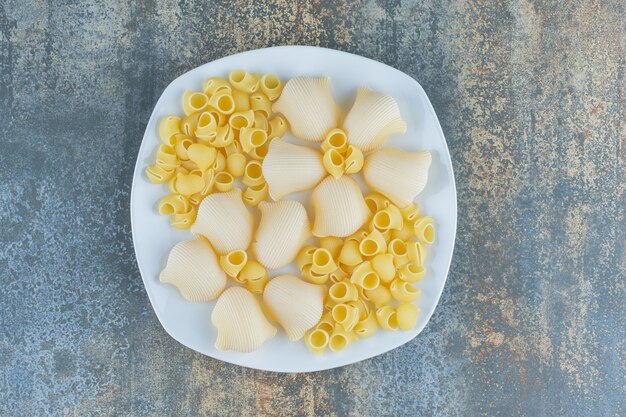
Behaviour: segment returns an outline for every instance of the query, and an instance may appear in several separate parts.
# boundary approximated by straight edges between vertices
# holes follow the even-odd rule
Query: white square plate
[[[247,367],[278,372],[302,372],[323,370],[353,363],[378,355],[402,345],[417,336],[427,324],[440,298],[450,265],[455,240],[457,216],[455,182],[447,145],[436,115],[422,87],[411,77],[382,63],[347,53],[315,47],[285,46],[245,52],[205,64],[180,76],[167,87],[159,99],[148,122],[135,167],[131,196],[131,219],[134,245],[139,268],[152,306],[164,329],[175,339],[185,346],[214,358]],[[157,279],[171,248],[178,242],[192,237],[191,232],[172,229],[168,218],[157,213],[156,204],[166,193],[166,186],[150,184],[144,173],[146,166],[153,163],[160,140],[158,136],[158,122],[164,115],[182,114],[181,97],[186,89],[201,90],[202,82],[210,76],[226,76],[233,69],[245,69],[251,72],[274,73],[284,80],[299,76],[330,76],[333,94],[345,116],[356,95],[357,88],[362,85],[395,97],[408,127],[406,134],[393,136],[385,146],[395,146],[410,150],[425,149],[431,151],[433,157],[428,184],[417,200],[423,211],[435,219],[437,232],[436,243],[429,248],[426,262],[427,276],[417,284],[423,293],[416,302],[422,311],[414,330],[392,332],[380,331],[370,338],[359,340],[339,353],[328,352],[321,356],[312,354],[302,341],[290,343],[282,330],[255,352],[245,353],[218,350],[214,347],[216,333],[209,316],[215,303],[195,303],[185,300],[173,286],[162,283]],[[279,270],[270,271],[270,277],[287,272],[299,275],[296,266],[290,265]],[[311,214],[308,202],[309,192],[288,197],[302,201]]]

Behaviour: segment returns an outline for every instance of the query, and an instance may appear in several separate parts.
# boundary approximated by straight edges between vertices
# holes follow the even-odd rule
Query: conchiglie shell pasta
[[[340,116],[340,111],[333,98],[330,89],[330,81],[328,77],[320,78],[296,77],[287,82],[280,97],[273,105],[273,111],[281,113],[285,116],[289,123],[293,134],[300,139],[315,142],[322,142],[327,132],[337,126]]]
[[[241,189],[237,188],[225,193],[214,193],[204,198],[199,208],[196,220],[191,229],[193,233],[205,236],[212,244],[218,254],[223,255],[237,249],[246,250],[251,242],[254,224],[253,217],[244,204],[242,198]]]
[[[313,230],[313,234],[318,237],[332,236],[341,237],[349,236],[360,228],[369,218],[370,212],[364,200],[358,184],[348,176],[344,176],[338,179],[329,176],[316,187],[312,194],[312,203],[315,213],[315,220]]]
[[[232,350],[240,352],[249,352],[259,349],[265,341],[271,338],[276,334],[277,330],[266,318],[255,296],[249,291],[240,287],[230,287],[219,298],[212,312],[211,320],[217,329],[217,339],[214,347],[221,350]]]
[[[267,285],[263,294],[264,305],[271,315],[285,330],[290,341],[295,341],[301,339],[307,331],[315,326],[322,316],[325,291],[325,287],[307,283],[294,276],[284,275],[273,278]]]
[[[171,284],[177,287],[183,297],[191,301],[204,302],[214,299],[223,291],[226,285],[226,276],[220,267],[218,260],[210,244],[203,238],[197,238],[192,240],[184,241],[176,245],[170,252],[166,266],[160,274],[160,281]]]
[[[400,114],[398,105],[393,97],[372,91],[365,87],[361,87],[358,92],[356,99],[351,109],[344,120],[343,128],[348,134],[350,144],[359,147],[364,153],[378,148],[384,144],[391,135],[398,133],[404,133],[406,130],[406,125]]]
[[[284,200],[279,202],[261,202],[258,206],[261,212],[261,218],[252,248],[258,261],[268,269],[280,268],[294,260],[303,244],[310,236],[310,225],[304,205],[296,201]]]
[[[294,192],[307,190],[318,184],[325,176],[326,172],[322,164],[322,155],[318,152],[310,148],[291,144],[280,139],[273,139],[270,144],[268,153],[263,161],[263,172],[265,179],[268,184],[270,197],[275,200],[279,200],[286,195]]]
[[[384,148],[366,158],[363,170],[364,179],[368,186],[377,192],[384,195],[401,208],[411,204],[416,196],[424,189],[428,178],[428,172],[432,159],[430,152],[426,151],[417,151],[413,152],[395,148]]]

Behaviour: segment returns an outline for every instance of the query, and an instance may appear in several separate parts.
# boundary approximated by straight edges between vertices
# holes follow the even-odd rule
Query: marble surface
[[[266,1],[68,1],[3,0],[0,9],[0,416],[204,415],[441,416],[616,416],[625,414],[625,287],[624,72],[626,6],[620,0],[524,1]],[[162,89],[178,75],[203,63],[244,50],[283,44],[318,45],[360,54],[391,65],[418,79],[431,99],[450,145],[459,196],[458,237],[450,275],[440,304],[426,330],[409,344],[373,359],[339,369],[309,374],[282,375],[241,368],[198,355],[171,339],[160,326],[145,294],[134,258],[129,223],[129,195],[133,165],[148,117]]]

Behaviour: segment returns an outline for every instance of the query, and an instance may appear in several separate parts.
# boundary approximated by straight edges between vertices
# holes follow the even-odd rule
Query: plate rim
[[[154,105],[147,123],[136,158],[131,186],[129,211],[133,248],[138,269],[152,309],[162,327],[169,336],[185,347],[210,358],[246,368],[279,373],[301,373],[316,372],[338,368],[360,362],[383,354],[400,347],[417,337],[428,325],[441,300],[448,278],[456,244],[458,216],[458,200],[454,170],[447,141],[437,115],[427,94],[419,82],[411,76],[398,69],[387,64],[370,58],[352,53],[324,47],[304,45],[281,45],[276,46],[249,50],[221,57],[193,68],[181,74],[173,80],[163,89],[159,98]],[[140,178],[143,167],[140,163],[140,156],[146,144],[149,133],[148,128],[156,116],[155,111],[159,106],[164,98],[164,92],[174,84],[189,73],[197,70],[207,65],[219,62],[237,56],[251,55],[259,52],[278,49],[287,50],[303,50],[310,49],[323,51],[324,53],[346,55],[357,59],[366,60],[385,67],[400,74],[415,85],[423,93],[426,98],[427,107],[436,122],[437,128],[445,144],[445,157],[451,172],[450,181],[454,201],[452,231],[452,248],[445,267],[445,273],[442,284],[441,291],[437,294],[434,307],[421,327],[414,330],[415,334],[409,339],[398,345],[380,350],[354,361],[347,361],[343,363],[333,364],[310,370],[299,370],[291,371],[265,368],[238,363],[225,358],[217,358],[188,345],[173,335],[163,321],[153,299],[153,295],[140,262],[137,246],[134,203],[135,188]]]

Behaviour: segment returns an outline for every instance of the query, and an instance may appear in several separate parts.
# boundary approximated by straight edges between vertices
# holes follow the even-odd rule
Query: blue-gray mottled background
[[[401,1],[267,1],[252,5],[247,1],[72,1],[1,0],[0,13],[0,416],[190,415],[513,416],[616,416],[626,414],[625,277],[625,71],[626,5],[621,0]],[[133,165],[148,117],[163,88],[178,75],[203,63],[240,51],[281,44],[319,45],[356,53],[387,63],[417,78],[430,96],[450,145],[459,195],[459,223],[455,255],[442,300],[427,329],[412,342],[382,356],[336,370],[309,374],[283,375],[245,369],[201,356],[178,344],[164,332],[150,306],[133,255],[129,218],[129,195]]]

